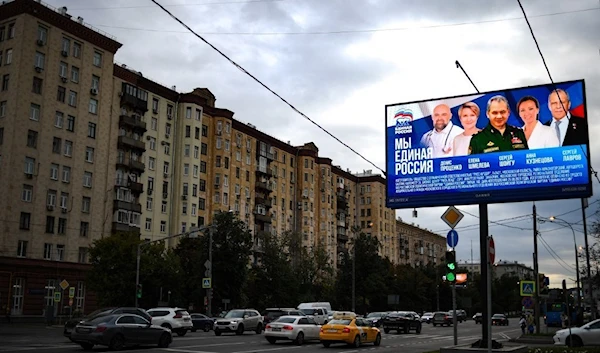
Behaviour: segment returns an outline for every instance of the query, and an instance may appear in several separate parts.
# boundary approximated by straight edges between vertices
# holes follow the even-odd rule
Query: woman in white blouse
[[[469,154],[468,151],[472,135],[480,131],[476,126],[477,121],[480,113],[480,109],[476,103],[472,102],[468,102],[463,104],[462,104],[458,111],[458,115],[462,126],[464,130],[463,132],[454,138],[453,145],[454,156],[464,156]]]
[[[557,147],[559,146],[559,141],[557,136],[550,126],[545,126],[538,120],[539,108],[539,102],[534,96],[525,96],[520,99],[517,105],[517,110],[521,118],[525,125],[523,127],[529,149],[535,149]]]

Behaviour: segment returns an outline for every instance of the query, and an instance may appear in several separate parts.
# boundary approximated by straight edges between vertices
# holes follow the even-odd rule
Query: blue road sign
[[[449,231],[447,235],[447,242],[448,246],[452,248],[456,247],[459,237],[458,239],[458,234],[456,230],[453,229]]]
[[[532,301],[531,297],[527,296],[528,297],[523,297],[522,302],[522,304],[525,308],[529,309],[533,307],[533,299]]]

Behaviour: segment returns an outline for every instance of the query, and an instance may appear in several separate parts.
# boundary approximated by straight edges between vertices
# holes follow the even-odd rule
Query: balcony
[[[257,204],[261,204],[268,208],[270,208],[272,207],[272,203],[271,199],[266,198],[259,196],[258,195],[255,199],[255,203]]]
[[[262,175],[268,178],[277,177],[277,176],[273,171],[272,169],[264,167],[257,166],[256,169],[256,174],[260,176],[261,175]]]
[[[269,214],[265,215],[257,212],[258,211],[254,211],[254,216],[256,221],[258,221],[266,223],[271,223],[272,221],[271,217]]]
[[[126,136],[119,136],[118,139],[118,145],[121,146],[128,147],[133,149],[137,149],[141,151],[145,151],[146,150],[145,143],[142,141],[136,140],[130,137]]]
[[[337,222],[337,226],[340,227],[344,227],[345,229],[346,224],[345,220],[338,220]]]
[[[349,240],[349,238],[348,236],[344,234],[339,234],[338,232],[337,237],[338,242],[345,243]]]
[[[348,201],[344,196],[338,195],[337,196],[337,208],[339,209],[343,209],[348,208]]]
[[[145,132],[147,131],[146,124],[140,116],[136,116],[120,115],[120,125],[129,127],[132,129],[139,130]]]
[[[130,188],[133,193],[139,194],[143,193],[144,187],[143,189],[143,184],[142,184],[138,182],[131,181],[130,184]]]
[[[270,186],[268,183],[264,182],[256,182],[255,186],[257,191],[258,190],[260,190],[269,193],[272,191]]]
[[[148,102],[137,97],[133,95],[127,93],[125,89],[121,94],[121,99],[120,101],[121,105],[127,105],[131,107],[136,110],[144,112],[144,113],[148,111]]]
[[[347,254],[348,250],[347,249],[343,244],[338,242],[336,249],[338,254]]]
[[[113,211],[120,210],[124,210],[139,213],[141,213],[141,205],[138,203],[128,202],[120,200],[114,200],[113,203]]]
[[[113,222],[112,225],[112,232],[131,232],[140,233],[140,227],[134,226],[127,224],[115,222]]]
[[[120,167],[124,167],[142,173],[145,171],[145,164],[141,162],[133,160],[132,159],[123,157],[124,158],[117,158],[117,166]]]

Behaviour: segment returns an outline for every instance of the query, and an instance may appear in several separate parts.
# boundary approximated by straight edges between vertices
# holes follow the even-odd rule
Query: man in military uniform
[[[488,125],[481,131],[473,135],[470,142],[469,150],[469,154],[474,154],[498,152],[516,150],[528,149],[526,138],[524,132],[518,128],[507,124],[508,118],[510,114],[510,110],[507,99],[503,96],[497,95],[488,100],[486,114],[489,120]]]

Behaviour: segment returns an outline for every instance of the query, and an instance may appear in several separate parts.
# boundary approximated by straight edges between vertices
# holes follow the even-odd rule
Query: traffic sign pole
[[[453,317],[453,329],[454,345],[456,346],[458,343],[457,321],[456,310],[456,280],[452,282],[452,297]],[[458,237],[456,234],[456,242],[458,241]],[[452,247],[452,251],[456,251],[454,247]]]

